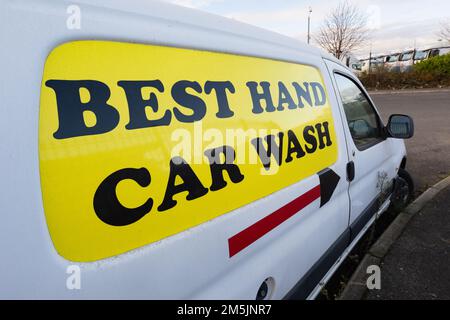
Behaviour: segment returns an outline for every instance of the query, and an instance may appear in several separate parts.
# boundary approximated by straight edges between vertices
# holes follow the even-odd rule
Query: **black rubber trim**
[[[303,300],[307,298],[331,268],[344,251],[356,237],[367,223],[379,209],[380,195],[374,199],[358,217],[331,246],[322,256],[298,282],[283,299],[290,300]]]
[[[404,157],[402,160],[401,165],[400,163],[400,168],[404,169],[406,168],[407,158],[408,157]]]
[[[377,196],[366,208],[353,222],[350,226],[351,234],[351,240],[352,242],[355,238],[360,232],[368,222],[379,209],[380,205],[380,196]]]
[[[334,264],[350,243],[350,230],[348,227],[345,232],[339,237],[325,253],[310,269],[290,291],[283,299],[292,300],[302,300],[306,299]]]

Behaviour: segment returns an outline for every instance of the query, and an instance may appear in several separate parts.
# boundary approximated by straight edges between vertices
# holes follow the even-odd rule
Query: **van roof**
[[[111,10],[120,11],[153,19],[175,29],[196,29],[202,33],[212,31],[236,38],[244,38],[248,40],[250,46],[253,41],[263,42],[263,43],[276,46],[285,50],[305,53],[322,57],[343,65],[340,61],[330,54],[310,45],[290,37],[255,26],[228,18],[181,6],[157,0],[130,0],[126,1],[118,0],[79,0],[78,2],[82,4],[95,5],[95,7],[102,7]],[[217,50],[223,52],[247,54],[240,48],[232,48],[223,46],[228,49],[222,49],[219,43],[210,43],[207,48],[194,44],[192,48],[208,50],[215,46]],[[165,41],[154,39],[164,44]],[[151,36],[156,38],[157,34]],[[260,56],[265,56],[264,53]]]

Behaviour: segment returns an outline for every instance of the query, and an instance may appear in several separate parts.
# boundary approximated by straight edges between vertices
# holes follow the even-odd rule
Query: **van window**
[[[430,50],[423,50],[421,51],[417,51],[414,56],[414,60],[422,60],[426,59],[427,55],[429,51]]]
[[[335,77],[345,113],[350,131],[356,147],[360,150],[364,150],[377,143],[383,139],[381,123],[378,116],[370,102],[364,93],[353,80],[335,72]]]
[[[403,53],[400,60],[402,61],[406,61],[411,60],[412,56],[413,58],[413,53],[415,52],[406,52],[408,53]]]
[[[434,57],[439,55],[439,49],[432,49],[430,53],[430,57]]]
[[[399,57],[399,54],[395,55],[392,55],[387,57],[386,62],[388,62],[389,63],[398,61]]]
[[[362,70],[361,65],[362,64],[356,63],[354,64],[352,64],[352,69],[360,71]]]

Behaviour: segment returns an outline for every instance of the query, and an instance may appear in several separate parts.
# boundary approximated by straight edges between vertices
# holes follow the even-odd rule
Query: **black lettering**
[[[230,81],[207,81],[205,84],[205,93],[210,94],[214,90],[216,94],[217,101],[218,107],[218,111],[215,115],[219,118],[225,118],[232,117],[235,113],[230,109],[227,97],[227,90],[232,93],[235,93],[235,89],[233,85]]]
[[[288,141],[286,162],[291,162],[293,159],[291,154],[296,153],[296,158],[300,158],[306,155],[305,154],[305,153],[301,146],[301,145],[298,139],[295,134],[292,130],[288,130]]]
[[[271,159],[271,155],[273,155],[278,165],[281,165],[282,158],[283,140],[283,136],[284,136],[283,132],[278,133],[279,142],[279,146],[275,141],[275,135],[269,135],[264,138],[267,144],[268,149],[265,149],[261,138],[256,138],[251,140],[251,143],[255,148],[258,154],[265,169],[268,170],[270,169]]]
[[[251,81],[246,83],[246,84],[250,91],[252,99],[253,105],[252,112],[256,114],[262,113],[264,111],[261,105],[261,100],[264,100],[266,103],[266,111],[271,112],[275,111],[275,107],[273,103],[270,91],[270,83],[264,81],[260,83],[262,89],[262,93],[258,93],[258,82]]]
[[[305,88],[303,89],[298,83],[294,82],[292,84],[294,87],[295,88],[298,99],[298,106],[303,109],[304,105],[302,100],[304,100],[311,106],[313,105],[311,95],[309,89],[309,83],[305,82],[303,84]]]
[[[144,168],[126,168],[114,172],[102,181],[95,193],[93,201],[94,210],[99,219],[108,224],[114,226],[126,226],[139,220],[148,213],[149,213],[153,205],[153,201],[150,197],[143,205],[136,208],[127,208],[122,205],[118,199],[116,193],[116,188],[119,183],[124,180],[129,179],[133,180],[138,183],[141,187],[147,187],[151,181],[151,177],[149,171]]]
[[[195,81],[181,80],[174,84],[171,91],[174,101],[181,106],[185,107],[192,110],[192,114],[190,115],[183,114],[176,106],[173,111],[175,116],[179,121],[188,123],[198,121],[204,117],[206,113],[206,105],[201,98],[186,92],[186,89],[189,88],[193,89],[196,93],[202,93],[202,89],[199,83]]]
[[[328,127],[328,122],[323,122],[323,131],[322,128],[322,124],[320,123],[316,124],[315,127],[318,135],[319,145],[319,149],[321,149],[325,148],[325,145],[327,146],[331,146],[332,144]],[[325,139],[326,143],[326,145],[324,142]]]
[[[177,201],[173,200],[173,196],[179,193],[186,191],[189,193],[186,197],[186,200],[193,200],[200,197],[204,195],[208,192],[208,189],[204,187],[190,166],[186,162],[183,158],[177,156],[171,159],[170,164],[170,172],[168,182],[166,189],[165,194],[163,201],[158,208],[158,211],[164,211],[170,209],[176,205]],[[183,180],[183,183],[175,185],[177,175]]]
[[[154,112],[157,112],[159,107],[157,98],[154,92],[150,93],[149,99],[143,99],[142,94],[142,88],[155,88],[160,92],[164,92],[164,86],[160,80],[151,80],[147,81],[119,81],[118,86],[122,87],[125,92],[128,103],[130,121],[125,127],[128,129],[135,129],[169,125],[171,120],[171,113],[168,109],[160,119],[148,120],[145,110],[149,106]]]
[[[227,172],[230,179],[233,183],[237,183],[241,182],[244,178],[240,171],[238,166],[234,164],[235,156],[235,151],[232,147],[228,146],[223,146],[204,151],[206,156],[207,156],[210,163],[210,167],[212,182],[210,189],[211,191],[215,191],[223,188],[228,184],[225,180],[223,175],[223,171]],[[222,163],[220,159],[220,154],[223,154],[226,160]]]
[[[311,146],[305,145],[305,149],[307,153],[313,153],[316,151],[317,147],[317,143],[316,138],[314,134],[314,127],[312,126],[306,126],[303,131],[303,136],[304,140]]]
[[[287,104],[288,105],[288,109],[296,109],[297,107],[288,90],[285,85],[281,82],[278,82],[279,92],[279,100],[277,110],[280,111],[284,110],[283,104]]]
[[[107,85],[102,82],[93,80],[49,80],[44,84],[54,90],[56,95],[58,112],[59,126],[57,130],[53,135],[55,139],[62,139],[87,135],[101,134],[113,130],[119,122],[120,118],[119,112],[112,106],[106,103],[110,96],[110,90]],[[94,126],[87,126],[84,120],[83,113],[87,111],[93,112],[96,118],[96,122]],[[91,99],[87,102],[81,102],[80,91],[81,88],[88,90]]]

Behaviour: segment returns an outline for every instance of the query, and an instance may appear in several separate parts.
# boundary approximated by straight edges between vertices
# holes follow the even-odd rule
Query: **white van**
[[[0,51],[1,87],[0,147],[1,155],[0,201],[2,220],[0,227],[0,299],[30,299],[252,299],[313,298],[378,215],[392,203],[401,207],[412,196],[412,182],[406,170],[406,151],[403,139],[413,135],[413,122],[408,116],[393,115],[385,126],[365,89],[349,69],[331,56],[293,39],[231,20],[172,5],[146,0],[117,1],[105,0],[53,1],[47,0],[0,1],[1,41],[5,50]]]
[[[384,65],[387,70],[393,72],[400,72],[400,63],[399,58],[400,60],[401,53],[396,53],[389,55],[385,58],[385,61]]]
[[[384,57],[382,56],[378,56],[380,57],[373,57],[370,59],[365,59],[361,60],[361,73],[369,73],[369,68],[370,70],[370,72],[377,72],[382,66],[383,68],[384,61]]]
[[[420,63],[420,62],[428,59],[431,52],[431,49],[425,49],[423,50],[416,50],[414,54],[414,64]]]
[[[355,75],[360,76],[362,73],[362,64],[361,60],[352,55],[348,55],[343,59],[340,60],[345,63],[346,66],[350,68]]]
[[[406,50],[408,51],[404,51],[400,56],[399,61],[400,72],[406,72],[411,71],[414,64],[414,56],[416,51],[414,50]]]
[[[441,47],[439,48],[432,48],[430,51],[429,57],[431,58],[432,57],[445,55],[450,53],[450,47]]]

